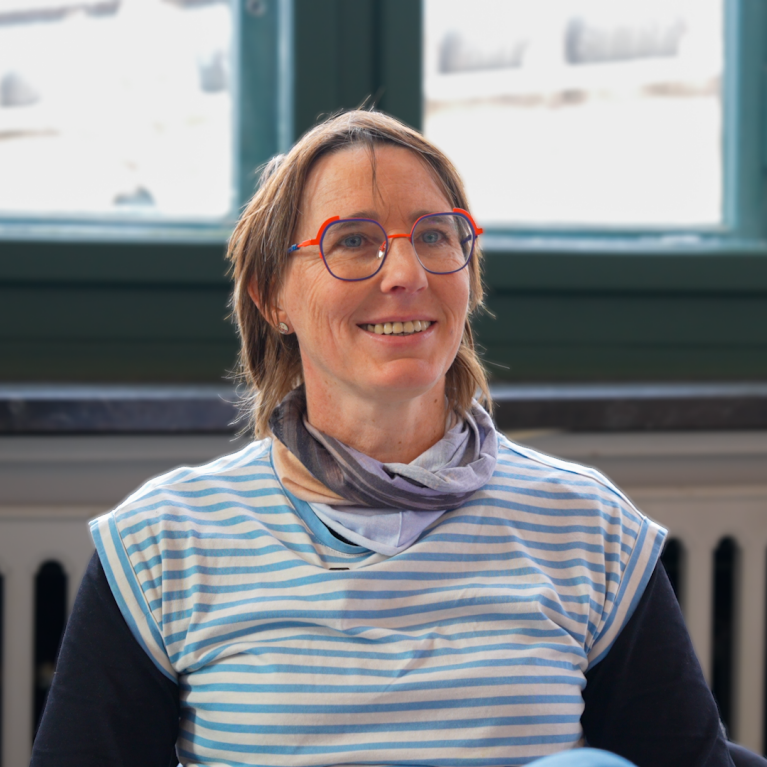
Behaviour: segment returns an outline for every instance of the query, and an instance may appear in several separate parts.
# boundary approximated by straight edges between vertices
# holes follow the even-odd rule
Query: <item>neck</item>
[[[306,389],[308,421],[317,429],[366,455],[384,463],[394,462],[409,463],[445,436],[446,412],[444,381],[423,395],[401,399],[393,398],[386,401],[375,401],[347,392],[339,393],[320,386],[312,386],[307,380]]]

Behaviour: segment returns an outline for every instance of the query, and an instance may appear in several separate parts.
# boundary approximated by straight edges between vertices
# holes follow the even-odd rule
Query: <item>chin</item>
[[[419,365],[413,365],[411,360],[404,365],[398,363],[387,367],[375,380],[371,380],[369,388],[378,392],[382,390],[403,394],[410,393],[413,398],[426,394],[438,386],[444,387],[445,374],[441,371],[435,371],[431,366]]]

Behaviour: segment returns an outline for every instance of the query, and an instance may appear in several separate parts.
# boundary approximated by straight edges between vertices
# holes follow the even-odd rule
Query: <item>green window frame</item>
[[[725,141],[725,225],[716,231],[603,232],[599,231],[491,232],[483,238],[489,314],[476,317],[475,326],[483,355],[497,379],[526,381],[653,380],[767,380],[767,222],[764,175],[767,169],[767,122],[763,113],[766,98],[767,10],[762,0],[726,0]],[[0,235],[0,380],[149,381],[216,381],[234,365],[238,340],[226,319],[229,288],[223,256],[226,231],[134,232],[127,231],[86,235],[76,230],[55,238],[31,232]],[[239,130],[240,193],[243,203],[254,190],[254,169],[328,113],[360,105],[366,99],[416,127],[421,127],[421,4],[419,0],[242,0],[239,44],[241,91]]]

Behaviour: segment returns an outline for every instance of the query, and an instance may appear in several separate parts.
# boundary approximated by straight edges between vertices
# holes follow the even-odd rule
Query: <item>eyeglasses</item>
[[[387,234],[380,223],[372,219],[359,218],[341,219],[338,215],[329,219],[322,224],[316,238],[292,245],[287,252],[291,253],[305,247],[319,245],[320,253],[328,270],[333,277],[346,281],[358,281],[371,278],[379,272],[388,254],[391,240],[404,237],[410,240],[418,260],[425,270],[433,274],[451,274],[466,267],[472,256],[477,236],[483,233],[468,212],[458,207],[449,212],[428,214],[416,220],[409,234]]]

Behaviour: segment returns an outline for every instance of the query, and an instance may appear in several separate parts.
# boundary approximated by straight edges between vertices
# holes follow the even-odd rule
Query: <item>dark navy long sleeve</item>
[[[581,722],[589,745],[617,753],[641,767],[711,767],[731,764],[727,743],[722,733],[717,706],[703,676],[678,604],[663,566],[658,564],[634,613],[603,660],[586,673],[587,685],[583,695],[585,707]]]
[[[175,753],[179,716],[179,686],[160,672],[132,635],[117,605],[98,557],[94,553],[81,585],[64,635],[54,678],[34,745],[31,767],[167,767],[178,764]]]

